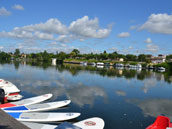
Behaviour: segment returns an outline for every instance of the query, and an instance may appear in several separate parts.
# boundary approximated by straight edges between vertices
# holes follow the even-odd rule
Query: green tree
[[[138,57],[138,61],[145,62],[146,60],[146,55],[142,54],[141,53]]]
[[[107,60],[108,58],[108,54],[105,52],[100,54],[100,58],[103,60]]]
[[[10,60],[11,56],[10,54],[4,52],[0,52],[0,59],[1,61],[5,61]]]
[[[136,61],[137,60],[137,56],[135,55],[130,54],[126,55],[126,60],[129,61]]]
[[[73,52],[77,55],[81,52],[77,49],[73,49],[72,52]]]
[[[108,54],[108,58],[112,60],[116,60],[118,56],[118,53],[117,52],[113,52],[113,53]]]
[[[49,55],[45,49],[42,55],[43,59],[43,61],[47,61],[50,60]]]
[[[20,55],[20,50],[19,49],[15,49],[15,50],[14,54],[17,59]]]
[[[171,60],[172,58],[172,54],[171,54],[167,56],[166,55],[166,60]]]
[[[75,58],[76,57],[76,53],[72,51],[70,54],[69,54],[71,58]]]
[[[67,56],[67,54],[63,52],[61,52],[57,54],[57,60],[64,60]]]

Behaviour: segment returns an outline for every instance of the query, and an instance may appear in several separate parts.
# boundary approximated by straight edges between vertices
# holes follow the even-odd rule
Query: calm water
[[[73,122],[96,116],[104,119],[105,123],[105,129],[144,129],[150,124],[154,121],[156,116],[162,114],[169,116],[172,120],[172,83],[171,85],[172,77],[167,73],[157,73],[149,71],[122,70],[118,70],[113,68],[103,68],[87,67],[76,65],[65,65],[49,66],[42,64],[37,65],[35,64],[30,65],[22,64],[0,64],[0,78],[2,78],[10,81],[13,83],[22,91],[21,94],[26,98],[33,96],[40,95],[46,93],[53,93],[53,97],[51,101],[70,99],[72,100],[72,103],[66,108],[58,110],[55,110],[55,112],[80,112],[81,116],[73,121]]]

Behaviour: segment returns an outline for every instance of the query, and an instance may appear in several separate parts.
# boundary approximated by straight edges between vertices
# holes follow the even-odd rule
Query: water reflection
[[[116,69],[113,67],[108,67],[100,68],[93,66],[86,66],[66,64],[53,66],[50,64],[38,62],[26,63],[28,62],[20,64],[4,64],[0,65],[0,78],[8,80],[15,84],[21,90],[23,95],[27,97],[38,95],[46,93],[52,93],[54,96],[52,100],[60,100],[68,98],[72,100],[71,107],[66,111],[79,111],[83,114],[79,120],[85,119],[89,117],[98,116],[104,119],[106,123],[105,129],[130,129],[128,128],[137,129],[145,129],[152,121],[148,118],[156,117],[157,115],[164,114],[172,118],[172,103],[169,98],[172,98],[171,90],[172,74],[167,72],[161,73],[143,70],[141,71],[137,70],[123,69]],[[152,116],[150,117],[144,117],[146,116]],[[108,101],[110,103],[105,103]]]
[[[49,69],[53,69],[52,71],[54,71],[54,68],[59,72],[54,73],[56,74],[55,76],[58,76],[58,81],[56,77],[53,82],[52,79],[51,82],[42,80],[40,81],[35,80],[35,82],[31,84],[26,84],[27,82],[27,80],[25,81],[23,85],[27,85],[46,86],[52,85],[52,83],[56,84],[54,85],[62,86],[66,85],[66,80],[64,80],[66,75],[62,74],[63,73],[68,72],[73,76],[78,76],[78,74],[79,74],[86,71],[91,73],[92,74],[97,74],[104,77],[104,76],[111,77],[116,78],[114,77],[121,78],[123,77],[128,80],[132,79],[136,79],[144,82],[142,89],[144,93],[148,93],[148,90],[157,86],[157,81],[164,81],[170,83],[172,82],[172,78],[171,73],[160,73],[149,71],[144,70],[140,71],[139,70],[121,69],[116,69],[112,67],[108,67],[100,68],[93,66],[84,66],[73,64],[68,64],[53,66],[53,68],[51,64],[43,63],[29,63],[32,67],[38,68],[43,68],[44,70]],[[38,74],[33,72],[31,76],[29,70],[28,72],[25,72],[25,76],[28,78]],[[18,67],[20,67],[19,63],[17,66],[17,70],[20,71]],[[50,77],[54,77],[54,76],[50,75],[48,76]],[[25,68],[22,72],[26,71],[26,69]],[[50,72],[51,74],[55,72]]]
[[[103,97],[105,100],[107,97],[107,96],[105,92],[102,88],[94,86],[90,87],[79,85],[66,90],[68,92],[66,92],[68,97],[71,98],[72,101],[80,106],[82,106],[86,104],[88,104],[92,106],[94,105],[94,102],[96,98],[96,97],[100,96],[98,97]]]
[[[137,78],[139,80],[145,80],[147,78],[154,77],[158,80],[162,80],[166,81],[170,83],[172,82],[172,78],[171,73],[160,73],[149,71],[143,70],[139,70],[123,69],[116,69],[112,67],[106,68],[101,68],[90,66],[82,67],[84,66],[76,65],[66,64],[64,65],[58,65],[56,68],[59,70],[68,70],[72,75],[76,75],[80,73],[78,72],[85,71],[89,71],[93,72],[102,76],[115,77],[125,77],[126,79]]]
[[[94,102],[97,97],[102,97],[105,101],[107,98],[107,97],[106,93],[103,88],[96,86],[86,86],[82,84],[73,85],[68,83],[67,81],[63,81],[51,80],[50,81],[44,80],[39,80],[35,81],[29,80],[9,80],[15,84],[17,84],[19,88],[23,91],[34,94],[34,95],[38,95],[46,93],[52,93],[53,95],[53,99],[51,100],[55,100],[59,97],[64,95],[67,96],[68,99],[72,100],[72,102],[82,107],[83,106],[86,104],[88,104],[92,106],[94,105]],[[53,85],[54,83],[54,87]]]
[[[156,87],[157,81],[155,78],[150,78],[152,79],[145,79],[144,82],[144,87],[143,85],[142,90],[145,92],[143,93],[147,93],[150,88]]]
[[[126,96],[126,92],[121,90],[118,90],[114,92],[119,96]]]
[[[147,78],[149,78],[155,75],[157,80],[162,80],[162,79],[167,82],[170,83],[172,82],[172,71],[167,72],[163,73],[154,72],[146,70],[142,70],[124,69],[118,69],[111,66],[109,67],[102,67],[88,66],[84,66],[73,64],[65,64],[61,65],[53,66],[60,72],[66,71],[70,72],[73,76],[79,75],[78,74],[83,71],[88,71],[93,72],[102,76],[115,77],[125,77],[126,79],[137,78],[139,80],[143,80]],[[51,67],[53,67],[51,63],[35,62],[23,62],[28,65],[42,68],[46,70],[47,69]],[[18,62],[14,62],[14,67],[15,65],[16,70],[19,69],[20,66]]]
[[[170,118],[171,120],[172,118],[172,100],[170,99],[148,99],[142,100],[136,99],[134,100],[128,100],[129,103],[132,103],[138,106],[143,112],[145,116],[157,117],[159,115],[164,115]]]

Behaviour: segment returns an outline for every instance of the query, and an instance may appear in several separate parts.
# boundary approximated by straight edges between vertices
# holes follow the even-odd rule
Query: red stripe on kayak
[[[20,94],[18,93],[10,93],[9,96],[16,95]]]
[[[7,103],[5,104],[0,104],[0,108],[12,107],[17,106],[15,104]]]

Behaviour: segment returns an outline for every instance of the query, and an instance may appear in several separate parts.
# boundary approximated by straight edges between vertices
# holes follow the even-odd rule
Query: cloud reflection
[[[35,81],[29,80],[9,80],[13,83],[16,84],[19,89],[21,89],[21,91],[26,91],[24,92],[35,94],[33,95],[38,95],[46,93],[52,93],[53,95],[53,96],[52,100],[56,100],[59,97],[64,95],[68,98],[72,100],[72,102],[80,106],[84,106],[85,104],[94,105],[94,102],[97,97],[101,97],[105,99],[106,99],[107,96],[106,93],[103,88],[96,86],[86,86],[80,83],[78,84],[71,84],[68,82],[64,80],[39,80]]]
[[[102,88],[94,86],[91,87],[79,85],[77,86],[75,86],[69,89],[68,88],[66,93],[69,98],[71,98],[71,100],[75,103],[80,106],[83,106],[85,104],[93,105],[96,98],[96,97],[100,96],[99,97],[107,98],[105,97],[107,96],[105,92]]]
[[[146,93],[147,93],[150,88],[156,87],[157,83],[157,80],[154,78],[150,78],[152,79],[148,79],[144,80],[144,86],[142,88],[143,92]]]
[[[121,90],[118,90],[114,92],[119,96],[126,96],[126,92],[125,92]]]
[[[165,114],[163,115],[165,115],[171,119],[172,119],[172,100],[170,99],[148,99],[142,100],[136,99],[134,100],[127,100],[127,102],[132,103],[138,106],[143,112],[145,116],[149,116],[156,117],[159,115]]]

